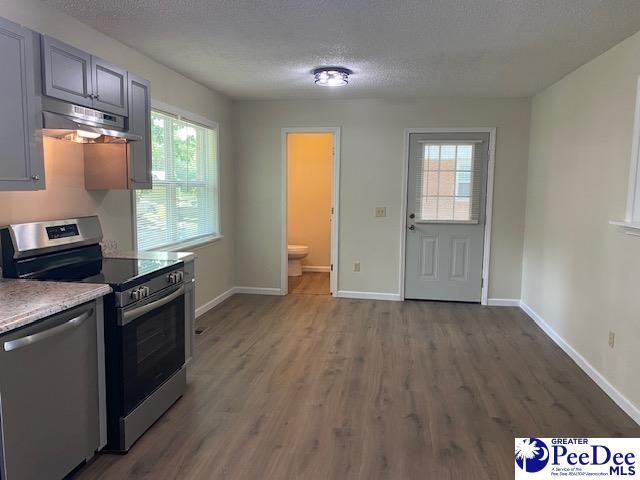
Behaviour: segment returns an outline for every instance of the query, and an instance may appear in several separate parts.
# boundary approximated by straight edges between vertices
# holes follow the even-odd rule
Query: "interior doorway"
[[[287,128],[282,131],[282,216],[283,224],[282,235],[281,294],[334,295],[337,290],[337,262],[339,163],[339,128]]]

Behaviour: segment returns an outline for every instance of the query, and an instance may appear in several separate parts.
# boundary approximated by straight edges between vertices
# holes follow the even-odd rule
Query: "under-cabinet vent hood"
[[[125,129],[125,118],[121,116],[102,112],[85,107],[53,99],[48,97],[43,97],[43,135],[55,138],[73,141],[77,143],[124,143],[142,140],[141,136],[128,133]]]

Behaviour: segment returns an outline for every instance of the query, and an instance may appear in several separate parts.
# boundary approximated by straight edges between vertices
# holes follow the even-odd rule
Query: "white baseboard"
[[[225,300],[233,295],[236,291],[236,287],[233,287],[219,295],[213,299],[207,302],[196,309],[196,318],[197,318],[203,315],[213,308],[221,303]]]
[[[282,295],[282,292],[280,288],[255,287],[244,287],[240,286],[235,288],[235,293],[242,294],[270,295]]]
[[[330,272],[330,266],[317,266],[303,265],[302,267],[302,271],[305,272],[319,272],[326,273]]]
[[[497,298],[489,298],[487,304],[490,306],[498,306],[515,307],[519,307],[521,303],[519,299]]]
[[[218,296],[202,305],[196,309],[196,318],[200,317],[236,293],[241,294],[279,295],[281,295],[281,290],[278,288],[246,287],[232,287]]]
[[[382,293],[372,292],[350,291],[338,291],[336,297],[340,298],[361,299],[377,300],[396,301],[401,301],[400,294],[396,293]]]
[[[640,409],[625,397],[599,372],[578,352],[570,345],[550,326],[545,322],[543,318],[539,315],[526,304],[522,301],[520,305],[524,312],[528,314],[539,327],[570,357],[610,398],[638,424],[640,424]]]

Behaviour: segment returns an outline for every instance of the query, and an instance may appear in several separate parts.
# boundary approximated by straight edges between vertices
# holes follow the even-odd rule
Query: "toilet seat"
[[[288,245],[288,253],[291,254],[307,254],[309,249],[309,247],[305,245]]]

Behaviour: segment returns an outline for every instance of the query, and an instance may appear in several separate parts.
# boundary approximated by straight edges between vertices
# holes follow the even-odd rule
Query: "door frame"
[[[332,185],[332,200],[333,212],[331,224],[331,264],[333,268],[330,272],[330,291],[333,296],[337,297],[338,285],[338,263],[339,241],[339,217],[340,177],[341,127],[286,127],[281,129],[281,259],[281,276],[280,295],[288,295],[288,227],[287,223],[288,177],[287,140],[289,134],[304,133],[329,133],[333,134]]]
[[[406,239],[407,221],[406,217],[408,188],[409,148],[410,134],[446,133],[489,133],[489,154],[487,171],[484,240],[482,273],[481,305],[488,305],[488,300],[490,264],[493,197],[495,162],[496,127],[488,127],[472,128],[466,127],[464,128],[407,128],[404,132],[404,143],[401,212],[400,259],[400,299],[405,300],[405,285]]]

